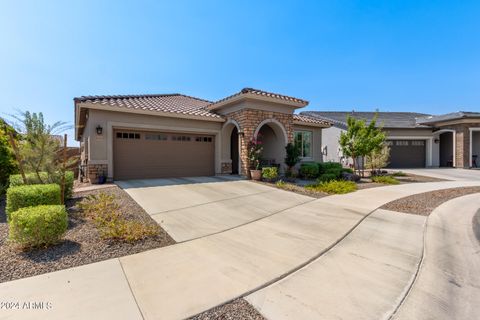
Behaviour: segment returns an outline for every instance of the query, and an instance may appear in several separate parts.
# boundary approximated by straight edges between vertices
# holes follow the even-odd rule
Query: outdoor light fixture
[[[441,141],[437,138],[438,139],[434,139],[434,143],[437,144]]]
[[[103,131],[103,129],[99,124],[96,128],[96,133],[99,135],[101,135]]]
[[[241,136],[245,136],[243,135],[245,134],[243,130],[238,130],[238,134]]]

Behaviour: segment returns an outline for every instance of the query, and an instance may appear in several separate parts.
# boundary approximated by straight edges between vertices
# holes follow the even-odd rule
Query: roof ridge
[[[135,98],[141,98],[158,97],[179,96],[183,94],[175,93],[164,93],[162,94],[131,94],[117,95],[119,94],[113,95],[91,95],[76,97],[75,96],[74,101],[84,101],[94,99],[114,99]]]

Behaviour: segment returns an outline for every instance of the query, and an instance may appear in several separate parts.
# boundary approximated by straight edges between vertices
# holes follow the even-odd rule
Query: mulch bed
[[[4,282],[91,263],[137,253],[148,250],[173,244],[176,242],[160,227],[160,234],[131,243],[116,241],[102,240],[92,222],[85,219],[74,205],[85,197],[92,194],[104,193],[114,195],[123,215],[128,219],[134,219],[149,223],[157,224],[127,193],[115,186],[110,188],[79,193],[75,193],[73,198],[66,204],[69,214],[69,226],[63,241],[58,244],[48,248],[29,251],[23,251],[7,241],[8,235],[8,227],[6,220],[4,199],[0,199],[0,282]]]
[[[189,318],[189,320],[255,320],[265,320],[265,318],[252,306],[245,300],[240,298],[232,301],[232,302],[222,305],[208,311],[202,313],[193,317]]]
[[[406,197],[390,202],[382,206],[381,209],[420,215],[428,215],[437,207],[448,200],[465,195],[476,193],[480,193],[480,187],[462,187],[458,188],[453,188],[434,191],[418,194]]]

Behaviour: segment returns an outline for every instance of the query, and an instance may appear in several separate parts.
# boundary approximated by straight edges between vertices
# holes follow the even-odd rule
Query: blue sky
[[[330,1],[67,1],[4,1],[0,2],[0,117],[16,109],[42,111],[49,122],[61,120],[73,123],[73,96],[100,94],[183,93],[212,100],[220,99],[245,87],[252,87],[295,96],[311,101],[308,110],[353,110],[409,111],[441,113],[463,110],[480,111],[480,1]]]

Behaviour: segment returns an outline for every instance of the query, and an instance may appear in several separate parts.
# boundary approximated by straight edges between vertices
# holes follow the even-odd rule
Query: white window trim
[[[313,161],[314,157],[313,158],[314,150],[313,135],[313,131],[307,130],[294,130],[294,142],[296,142],[295,135],[298,132],[302,132],[302,133],[306,132],[310,133],[311,140],[310,143],[310,156],[304,157],[302,156],[300,157],[301,161]],[[303,144],[302,146],[302,155],[303,153]]]

